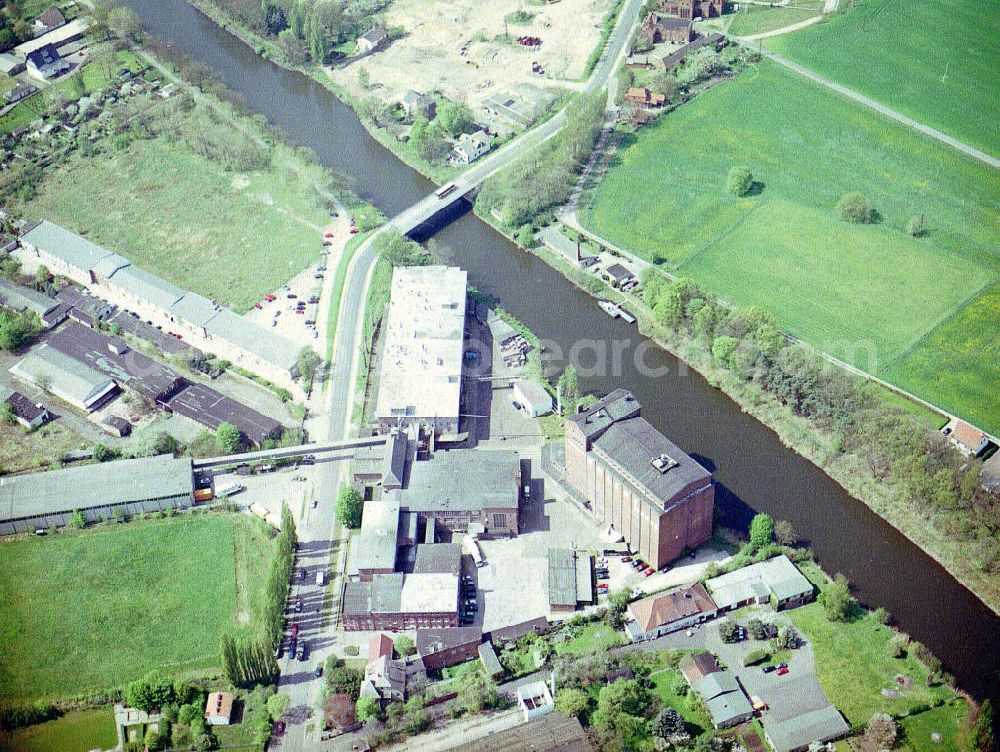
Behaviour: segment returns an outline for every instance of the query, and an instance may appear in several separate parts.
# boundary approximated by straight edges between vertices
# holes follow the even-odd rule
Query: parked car
[[[290,629],[290,633],[293,637],[297,635],[299,631],[299,624],[295,623],[291,625]]]
[[[654,574],[656,570],[651,567],[649,567],[644,570],[644,574],[647,578],[648,577]]]
[[[629,563],[632,561],[632,557],[627,555],[621,557],[621,561],[624,563]]]
[[[325,238],[332,238],[334,237],[334,233],[330,232],[326,232],[323,236]]]
[[[282,721],[278,721],[275,726],[275,734],[279,735],[283,734],[285,730],[285,723]]]
[[[304,641],[299,644],[298,649],[297,656],[297,660],[301,662],[307,660],[308,654],[308,644]]]
[[[781,663],[777,665],[778,670],[782,669],[786,669],[788,668],[788,664],[784,662]]]
[[[779,668],[776,673],[779,677],[785,675],[789,673],[789,669],[787,667],[783,668]]]
[[[321,677],[323,673],[323,668],[322,664],[318,664],[315,669],[314,673],[317,678]]]
[[[313,499],[311,503],[311,506],[312,508],[316,508],[318,504],[318,500],[314,499]]]
[[[300,598],[295,601],[294,609],[297,613],[302,611],[303,604],[301,598]]]
[[[769,673],[773,672],[776,670],[776,666],[772,665],[768,665],[761,668],[762,672],[766,674]]]
[[[297,299],[297,294],[293,293],[288,293],[286,296],[287,299]]]

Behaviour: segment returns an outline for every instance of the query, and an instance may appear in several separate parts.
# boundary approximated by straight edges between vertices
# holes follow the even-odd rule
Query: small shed
[[[112,435],[119,437],[125,437],[130,435],[132,430],[132,424],[125,418],[119,416],[111,415],[104,418],[101,422],[102,428]]]
[[[360,52],[365,53],[373,51],[383,45],[387,39],[387,31],[381,26],[376,26],[357,39],[357,46]]]
[[[504,671],[491,642],[484,642],[479,645],[478,650],[479,657],[487,673],[491,678],[495,679],[503,675]]]
[[[620,287],[623,284],[634,278],[634,274],[621,264],[615,263],[606,268],[604,272],[608,280],[613,284]]]
[[[552,412],[554,405],[551,395],[540,383],[533,379],[526,379],[513,384],[513,399],[522,405],[524,410],[532,417],[538,417]]]

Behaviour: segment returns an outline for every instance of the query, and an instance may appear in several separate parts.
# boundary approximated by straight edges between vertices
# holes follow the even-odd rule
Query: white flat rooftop
[[[399,267],[394,270],[376,408],[377,418],[457,418],[459,413],[466,301],[467,273],[460,268],[443,266]]]
[[[459,585],[457,575],[445,573],[414,573],[405,575],[400,600],[400,613],[430,613],[453,612],[457,610]]]

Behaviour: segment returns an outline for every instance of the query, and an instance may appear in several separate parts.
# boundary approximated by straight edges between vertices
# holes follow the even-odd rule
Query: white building
[[[463,162],[469,164],[490,151],[492,147],[492,143],[488,135],[482,129],[471,134],[461,134],[458,139],[458,143],[453,147],[453,151],[457,158]]]
[[[178,332],[195,347],[214,354],[296,392],[300,389],[293,381],[298,374],[298,356],[301,348],[294,342],[257,325],[199,294],[187,291],[140,267],[135,266],[123,257],[48,221],[43,221],[22,236],[21,241],[25,250],[53,273],[70,279],[87,288],[97,297],[132,312],[166,330]]]
[[[548,714],[554,710],[553,698],[546,681],[537,681],[517,688],[518,703],[522,711],[525,723]]]
[[[395,426],[419,425],[438,433],[458,433],[461,397],[467,273],[457,267],[427,266],[423,267],[399,267],[394,270],[375,414],[381,428],[386,431]]]
[[[533,379],[526,379],[513,384],[513,397],[531,417],[539,417],[553,411],[553,401],[551,396],[543,386]]]

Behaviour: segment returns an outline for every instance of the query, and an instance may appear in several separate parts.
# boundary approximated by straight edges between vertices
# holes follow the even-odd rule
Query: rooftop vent
[[[678,462],[673,459],[666,454],[662,454],[651,459],[651,464],[659,473],[664,474],[678,465]]]

